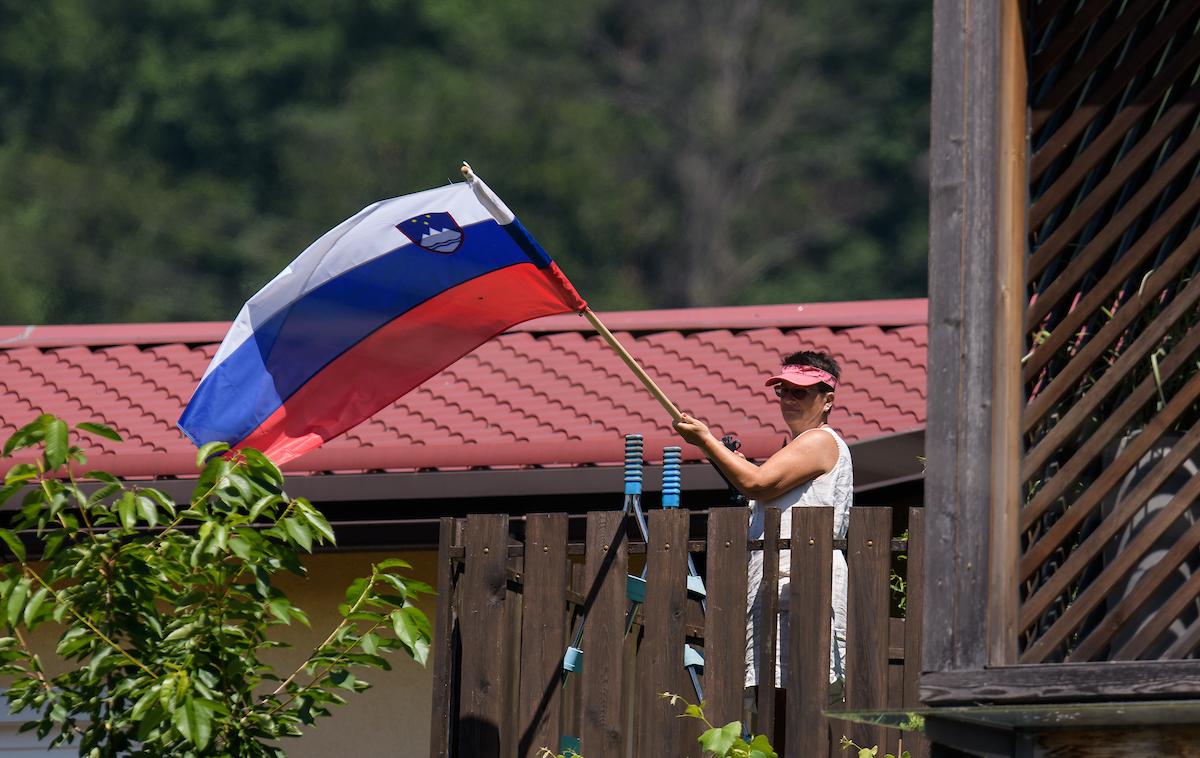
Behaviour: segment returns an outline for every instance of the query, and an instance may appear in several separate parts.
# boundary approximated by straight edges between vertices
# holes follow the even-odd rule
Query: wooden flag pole
[[[671,416],[674,421],[682,420],[682,415],[678,409],[645,371],[600,320],[590,308],[585,308],[582,313],[599,333],[606,342],[621,358],[648,390]]]
[[[670,415],[674,421],[682,420],[682,415],[678,409],[625,348],[620,343],[590,308],[585,307],[582,313],[598,332],[605,341],[621,358],[647,389]],[[476,195],[498,223],[505,224],[513,222],[513,217],[508,209],[474,173],[470,166],[464,161],[460,169],[463,176],[472,187],[476,189]],[[479,186],[474,186],[477,181]]]

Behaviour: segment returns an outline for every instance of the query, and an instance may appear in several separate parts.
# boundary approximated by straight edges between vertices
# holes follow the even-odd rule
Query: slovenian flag
[[[586,304],[548,255],[484,183],[465,169],[469,181],[375,203],[323,235],[242,307],[181,417],[179,427],[198,446],[215,440],[258,449],[280,465],[351,429],[506,328],[536,317],[585,310]]]

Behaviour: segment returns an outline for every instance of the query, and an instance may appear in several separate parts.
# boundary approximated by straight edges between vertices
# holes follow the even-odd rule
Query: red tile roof
[[[583,319],[568,315],[530,321],[488,342],[370,420],[287,467],[296,472],[493,468],[609,464],[621,461],[623,434],[640,432],[647,437],[647,459],[659,460],[663,445],[679,444],[666,414]],[[832,353],[843,365],[843,381],[831,422],[852,443],[924,426],[927,326],[925,299],[608,313],[600,316],[679,407],[709,422],[717,433],[737,433],[749,458],[767,457],[784,442],[787,433],[763,379],[776,369],[781,353],[816,348]],[[122,445],[88,437],[92,465],[129,478],[194,474],[194,450],[174,425],[226,330],[226,323],[0,327],[0,438],[45,411],[74,422],[98,420],[114,426],[127,440]],[[695,449],[685,446],[685,461],[698,459]]]

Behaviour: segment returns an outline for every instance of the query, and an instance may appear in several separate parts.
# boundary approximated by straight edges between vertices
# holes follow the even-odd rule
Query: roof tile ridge
[[[668,346],[654,341],[653,338],[660,335],[669,334],[675,334],[686,340],[688,338],[676,330],[670,330],[668,331],[651,333],[639,338],[635,339],[635,344],[644,345],[651,349],[657,350],[665,354],[672,355],[680,359],[687,360],[691,360],[693,366],[697,364],[677,348],[668,347]]]
[[[879,396],[863,388],[857,388],[857,391],[865,395],[871,400],[878,403],[886,408],[889,408],[901,413],[906,413],[910,412],[908,408],[899,404],[893,400]]]
[[[740,353],[735,353],[723,344],[720,346],[710,343],[707,346],[715,352],[724,354],[730,358],[739,362],[747,368],[758,370],[757,365],[751,362]],[[720,331],[728,331],[731,337],[736,340],[743,337],[748,330],[736,332],[729,330],[711,330],[711,332],[705,332],[705,334]]]
[[[897,352],[894,348],[881,341],[875,342],[856,337],[848,336],[849,340],[858,344],[862,347],[871,349],[879,354],[890,356],[896,360],[904,362],[915,368],[920,368],[911,359],[907,353]],[[896,341],[908,342],[906,339],[898,335],[888,333],[886,330],[879,330]],[[920,348],[914,343],[910,342],[915,347]]]
[[[376,416],[372,416],[358,426],[370,427],[377,426],[382,434],[390,435],[392,439],[397,441],[402,439],[407,436],[411,441],[416,441],[414,436],[401,432],[399,429],[388,424]],[[409,409],[405,405],[405,410],[416,415],[420,416],[419,412]]]
[[[872,361],[863,361],[853,356],[843,355],[843,365],[848,364],[852,364],[859,369],[870,373],[878,379],[894,384],[898,382],[893,376],[884,369],[880,368],[876,362]],[[873,351],[880,355],[890,355],[881,351]],[[853,385],[852,378],[848,382]]]
[[[573,406],[569,406],[561,400],[550,395],[531,380],[511,374],[507,369],[488,363],[492,368],[521,389],[527,391],[536,397],[540,397],[562,409],[586,418],[608,431],[619,431],[617,427],[601,421]],[[596,391],[580,385],[543,358],[539,356],[524,354],[525,359],[541,366],[544,372],[571,387],[581,389],[584,395],[589,395],[606,402],[614,408],[618,407],[615,402]],[[550,423],[541,418],[522,409],[521,413],[526,417],[557,432],[561,432],[569,439],[582,441],[583,437],[577,433]],[[515,350],[504,346],[519,357]],[[480,357],[480,362],[488,362]],[[550,349],[559,350],[552,345]]]
[[[196,379],[196,375],[194,371],[180,362],[162,353],[155,352],[153,355],[155,361],[160,362],[182,374]],[[193,352],[194,348],[187,348],[188,353]],[[202,377],[204,372],[202,370],[199,375]],[[184,345],[185,349],[188,346]]]
[[[465,442],[467,438],[462,433],[439,421],[435,418],[412,406],[405,405],[406,409],[411,413],[415,414],[422,420],[432,425],[435,429],[444,431],[452,437],[455,437]],[[414,394],[418,394],[422,391],[426,393],[431,401],[442,405],[448,408],[452,407],[446,399],[440,395],[424,387],[418,387]]]
[[[457,400],[452,400],[444,396],[435,395],[446,407],[452,409],[476,423],[482,424],[484,428],[496,429],[505,435],[517,440],[521,439],[517,434],[499,428],[489,422],[486,418],[475,412],[473,408],[466,404]],[[447,431],[464,441],[468,441],[466,435],[461,432],[447,427]],[[475,390],[482,394],[482,390],[462,380],[455,380],[465,382],[470,390]]]
[[[518,388],[527,392],[535,397],[541,397],[547,402],[552,403],[565,410],[573,410],[560,401],[534,385],[532,381],[527,381],[520,377],[515,376],[505,369],[492,363],[487,358],[477,357],[478,362],[489,366],[495,374],[501,375],[506,382],[510,382]],[[518,408],[508,401],[492,393],[494,399],[507,405],[516,413],[525,419],[563,435],[572,440],[582,440],[581,436],[566,429],[551,423],[522,407]],[[526,355],[528,361],[539,363],[546,369],[544,362],[538,357]],[[522,356],[509,346],[505,345],[501,348],[508,350],[518,357]]]

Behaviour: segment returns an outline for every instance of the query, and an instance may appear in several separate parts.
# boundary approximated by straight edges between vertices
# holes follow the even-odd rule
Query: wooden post
[[[1020,318],[1013,309],[1025,291],[1019,276],[1024,241],[1021,212],[1012,204],[1024,201],[1021,140],[1016,130],[1016,114],[1001,109],[1001,86],[1022,69],[1003,50],[1002,24],[1018,18],[1017,0],[986,3],[935,0],[930,192],[929,345],[926,503],[926,595],[923,666],[930,671],[975,671],[1011,660],[1015,647],[1011,618],[1015,609],[1015,517],[1019,434],[1010,421],[1016,417],[1012,402],[1019,392]]]

